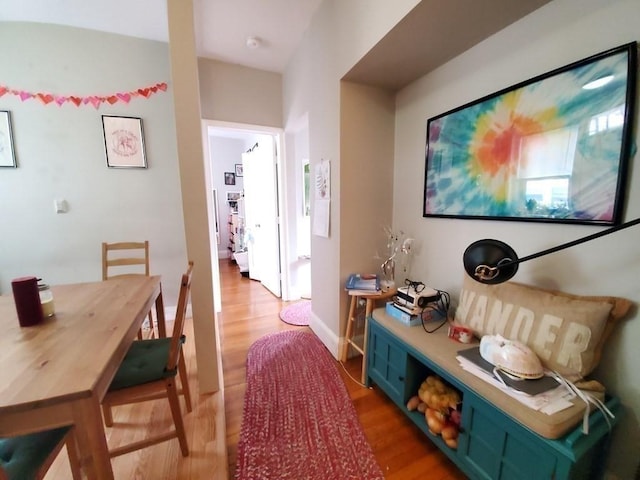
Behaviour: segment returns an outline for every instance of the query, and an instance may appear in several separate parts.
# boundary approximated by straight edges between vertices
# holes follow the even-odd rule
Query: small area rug
[[[280,312],[280,319],[288,324],[299,326],[308,326],[311,313],[311,300],[303,300],[284,307]]]
[[[247,389],[245,394],[235,476],[236,480],[272,480],[279,479],[302,480],[384,480],[383,476],[358,420],[357,415],[333,358],[315,334],[306,331],[290,330],[267,335],[257,340],[249,349],[247,361]]]

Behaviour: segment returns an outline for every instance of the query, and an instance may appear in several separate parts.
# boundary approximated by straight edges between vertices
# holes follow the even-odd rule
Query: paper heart
[[[24,101],[31,98],[32,96],[32,94],[28,92],[22,91],[20,91],[19,94],[20,99],[23,101]]]
[[[72,96],[68,97],[68,101],[69,100],[77,106],[78,106],[82,103],[82,99],[78,97],[74,96]]]
[[[54,99],[53,95],[49,94],[38,93],[36,96],[37,96],[37,98],[41,100],[45,105],[53,101]]]
[[[138,93],[145,97],[146,98],[148,98],[150,94],[150,89],[148,88],[140,88],[142,89],[138,89]]]
[[[118,97],[114,95],[112,95],[108,97],[107,96],[106,100],[108,103],[112,105],[118,101]]]
[[[166,91],[167,89],[167,84],[163,82],[164,83],[161,83],[157,84],[158,89],[163,90],[161,91]]]
[[[67,97],[62,96],[58,96],[56,97],[55,98],[55,102],[60,106],[64,104],[64,103],[68,101]]]
[[[98,97],[94,96],[90,97],[89,96],[89,100],[92,105],[97,109],[99,108],[101,101],[102,100]]]
[[[0,97],[2,97],[6,92],[7,94],[8,89],[6,87],[2,86],[0,86]]]
[[[129,103],[130,99],[131,99],[131,95],[127,93],[117,93],[116,95],[119,100],[126,102],[124,103]]]
[[[153,86],[151,87],[150,88],[151,92],[156,93],[158,89],[158,87],[157,86]]]

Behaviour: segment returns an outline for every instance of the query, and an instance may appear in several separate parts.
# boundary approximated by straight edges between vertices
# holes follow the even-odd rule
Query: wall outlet
[[[55,213],[59,214],[62,213],[67,213],[68,211],[68,204],[66,200],[62,199],[55,199],[54,201]]]

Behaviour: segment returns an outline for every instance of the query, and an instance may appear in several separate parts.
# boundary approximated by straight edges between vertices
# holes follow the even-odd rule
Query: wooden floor
[[[233,478],[237,451],[237,443],[241,425],[243,398],[246,387],[245,378],[246,352],[253,342],[267,333],[290,329],[308,329],[304,327],[289,326],[280,320],[278,314],[284,304],[258,283],[242,277],[232,264],[222,261],[220,267],[222,282],[223,311],[220,320],[221,347],[225,389],[225,408],[229,465],[229,478]],[[337,362],[367,437],[386,479],[393,480],[429,479],[434,480],[459,480],[467,478],[433,444],[386,396],[376,389],[366,389],[349,377],[360,378],[360,358],[349,360],[346,371]]]
[[[194,342],[187,340],[185,354],[187,358],[194,409],[184,417],[190,448],[190,457],[181,457],[177,439],[113,459],[114,475],[117,480],[132,479],[150,480],[175,479],[188,480],[223,479],[226,462],[229,480],[234,477],[238,438],[241,426],[243,398],[246,387],[245,378],[246,353],[252,343],[265,334],[290,329],[307,329],[286,324],[279,319],[279,312],[284,304],[258,283],[241,276],[236,265],[224,259],[220,261],[222,295],[222,312],[218,317],[224,385],[224,394],[199,395],[197,385]],[[427,479],[434,480],[461,480],[466,478],[385,395],[375,388],[365,389],[350,377],[360,378],[360,358],[354,358],[347,363],[346,370],[337,362],[367,438],[386,479],[393,480]],[[166,400],[129,407],[114,408],[115,427],[107,430],[110,446],[131,438],[144,436],[145,432],[167,428],[171,422]],[[66,480],[71,478],[64,450],[49,471],[46,480]],[[223,421],[220,403],[223,399],[226,422],[226,436],[227,458],[223,458],[222,428],[216,428],[216,422]],[[187,338],[192,338],[191,321],[186,324]]]

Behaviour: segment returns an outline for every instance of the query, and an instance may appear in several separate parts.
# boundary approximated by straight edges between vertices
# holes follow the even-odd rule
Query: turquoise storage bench
[[[469,478],[502,480],[523,479],[577,479],[598,478],[602,475],[609,437],[609,427],[600,411],[591,413],[589,435],[582,434],[581,426],[585,405],[580,399],[574,400],[572,407],[550,415],[530,409],[497,388],[461,368],[456,358],[457,351],[470,347],[447,338],[446,326],[429,335],[420,327],[408,327],[388,316],[383,309],[376,309],[368,320],[367,385],[376,384]],[[430,433],[423,413],[407,410],[406,403],[415,394],[426,377],[433,374],[437,375],[460,392],[462,399],[461,427],[457,449],[449,448],[441,438]],[[606,405],[616,416],[611,425],[617,422],[622,413],[619,401],[609,397]]]

